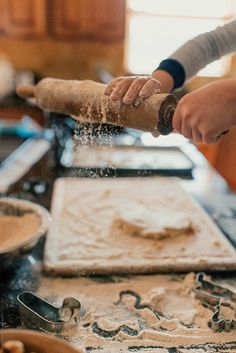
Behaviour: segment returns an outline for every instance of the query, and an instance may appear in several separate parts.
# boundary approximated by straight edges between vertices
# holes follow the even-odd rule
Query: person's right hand
[[[161,93],[162,89],[161,82],[151,76],[128,76],[126,77],[119,77],[112,80],[107,86],[104,92],[104,94],[110,97],[110,99],[114,101],[119,100],[128,105],[134,103],[138,98],[145,99],[154,94]]]
[[[173,129],[194,142],[202,142],[206,144],[213,144],[217,142],[221,136],[227,133],[232,128],[236,126],[236,78],[218,80],[202,87],[195,91],[187,94],[181,98],[176,108],[173,118]]]

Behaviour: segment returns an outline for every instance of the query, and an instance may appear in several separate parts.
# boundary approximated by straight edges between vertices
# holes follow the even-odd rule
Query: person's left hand
[[[220,137],[224,133],[236,124],[236,79],[227,79],[214,82],[189,94],[180,99],[173,117],[173,129],[188,138],[194,142],[201,142],[209,144],[216,143]]]

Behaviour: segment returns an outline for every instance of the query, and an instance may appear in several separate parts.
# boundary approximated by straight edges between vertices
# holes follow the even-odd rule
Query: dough
[[[132,208],[130,207],[123,210],[117,218],[115,217],[111,227],[113,232],[119,230],[129,235],[134,236],[138,236],[146,238],[159,239],[178,236],[179,235],[187,235],[194,234],[194,230],[192,225],[191,220],[186,217],[183,212],[179,212],[173,211],[168,208],[160,208],[156,211],[151,211],[139,205],[133,204]]]

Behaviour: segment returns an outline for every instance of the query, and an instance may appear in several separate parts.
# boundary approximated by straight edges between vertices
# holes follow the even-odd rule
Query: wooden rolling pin
[[[37,106],[45,110],[70,115],[78,121],[86,122],[111,124],[151,132],[158,132],[164,135],[168,134],[173,130],[172,125],[172,118],[177,102],[175,96],[168,94],[156,94],[146,99],[139,100],[138,104],[128,105],[118,101],[113,101],[108,97],[104,95],[106,85],[92,81],[87,80],[83,81],[69,80],[64,80],[49,78],[45,78],[39,82],[36,86],[17,86],[17,94],[24,98],[35,98]]]

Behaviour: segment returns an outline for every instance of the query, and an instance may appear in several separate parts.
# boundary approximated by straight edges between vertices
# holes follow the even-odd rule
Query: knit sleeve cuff
[[[182,65],[177,61],[169,58],[170,59],[166,59],[161,62],[156,70],[163,70],[167,72],[172,76],[174,81],[174,85],[173,90],[179,88],[184,85],[185,79],[185,71]]]

